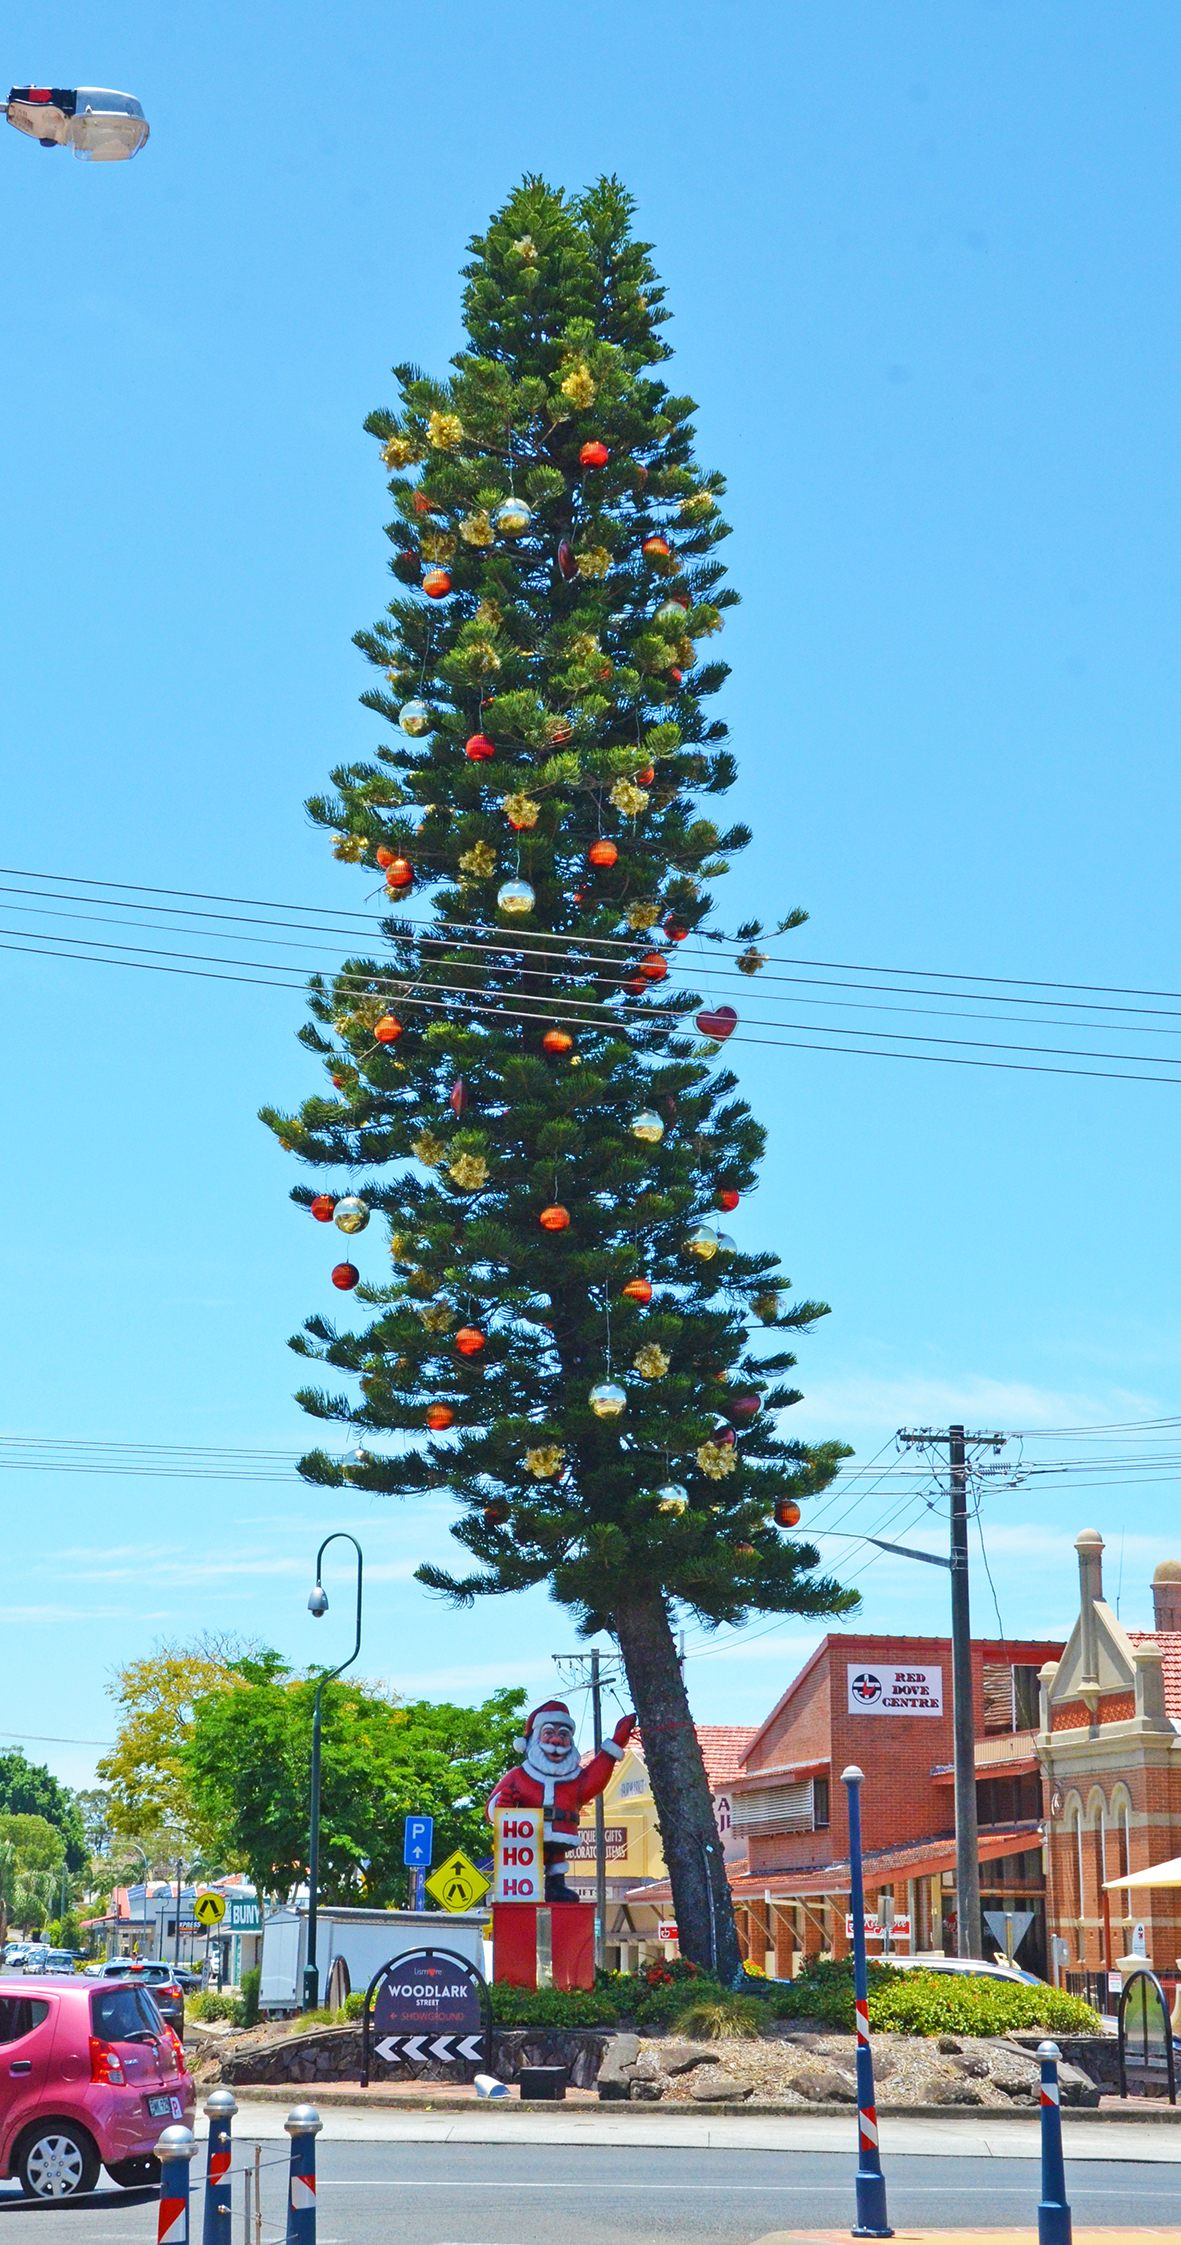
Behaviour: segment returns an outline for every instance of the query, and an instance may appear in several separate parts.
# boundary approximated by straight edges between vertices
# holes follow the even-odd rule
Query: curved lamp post
[[[66,146],[72,148],[76,156],[93,161],[122,161],[135,156],[148,140],[150,129],[138,98],[112,89],[90,87],[68,88],[29,85],[12,87],[3,110],[11,126],[47,147]]]
[[[351,1654],[337,1667],[320,1675],[315,1691],[312,1739],[308,1881],[309,1894],[307,1959],[303,1975],[303,2009],[315,2010],[319,1997],[319,1977],[317,1961],[317,1926],[319,1865],[322,1709],[324,1685],[340,1676],[358,1657],[361,1640],[363,1572],[363,1553],[355,1537],[339,1530],[323,1539],[317,1554],[315,1583],[306,1603],[314,1619],[319,1619],[328,1611],[329,1601],[321,1580],[323,1554],[331,1542],[342,1539],[353,1545],[357,1562],[355,1640]]]

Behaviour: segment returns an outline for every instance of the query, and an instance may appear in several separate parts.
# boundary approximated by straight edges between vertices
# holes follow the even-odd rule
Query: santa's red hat
[[[515,1737],[514,1744],[517,1751],[524,1752],[534,1731],[535,1726],[539,1721],[559,1719],[574,1728],[573,1719],[567,1705],[558,1699],[550,1699],[534,1708],[526,1718],[524,1734]]]

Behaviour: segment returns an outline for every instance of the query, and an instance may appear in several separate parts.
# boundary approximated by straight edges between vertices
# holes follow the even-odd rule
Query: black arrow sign
[[[390,2064],[400,2059],[416,2064],[426,2063],[430,2059],[449,2064],[480,2063],[483,2056],[483,2037],[478,2034],[465,2036],[444,2034],[436,2036],[418,2034],[414,2035],[387,2035],[375,2044],[376,2054]]]

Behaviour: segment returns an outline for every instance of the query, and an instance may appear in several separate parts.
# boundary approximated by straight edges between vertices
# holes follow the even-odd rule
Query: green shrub
[[[240,1997],[242,2013],[242,2024],[248,2028],[257,2024],[259,2016],[259,2002],[261,1975],[261,1967],[255,1966],[244,1972],[241,1977],[240,1988]]]
[[[880,2031],[930,2036],[945,2032],[968,2035],[996,2035],[1037,2028],[1057,2033],[1090,2033],[1099,2030],[1099,2017],[1083,2000],[1056,1989],[966,1975],[909,1971],[890,1975],[889,1984],[875,1988],[871,1981],[870,2025]]]
[[[196,2021],[226,2020],[236,2025],[243,2024],[243,2007],[241,1997],[215,1991],[205,1991],[188,1997],[185,2004],[186,2018]]]
[[[577,2027],[614,2026],[620,2017],[613,1992],[607,1987],[567,1991],[550,1987],[530,1990],[500,1982],[492,1984],[489,1991],[493,2019],[497,2025],[508,2027]]]
[[[676,2016],[677,2029],[686,2035],[698,2040],[719,2040],[732,2037],[755,2038],[764,2033],[768,2016],[766,2007],[760,2000],[741,1994],[723,1994],[715,1997],[698,1995]]]
[[[345,1999],[342,2015],[346,2020],[352,2020],[361,2016],[365,2010],[366,1990],[358,1989],[349,1992]]]

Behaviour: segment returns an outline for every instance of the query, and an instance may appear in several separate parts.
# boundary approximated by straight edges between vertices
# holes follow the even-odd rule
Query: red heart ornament
[[[723,1042],[732,1034],[738,1023],[738,1014],[729,1004],[703,1011],[696,1016],[696,1026],[702,1035]]]

